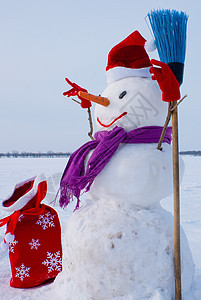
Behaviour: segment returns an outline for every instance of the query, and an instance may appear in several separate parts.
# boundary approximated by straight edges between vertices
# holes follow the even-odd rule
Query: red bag
[[[12,276],[10,283],[11,287],[24,288],[40,285],[49,279],[55,278],[62,268],[62,257],[61,234],[61,229],[59,219],[56,211],[52,208],[46,205],[39,203],[45,198],[47,191],[47,184],[44,173],[31,179],[16,185],[12,194],[10,197],[2,202],[3,210],[14,213],[0,221],[0,226],[7,224],[7,229],[4,241],[8,245]]]

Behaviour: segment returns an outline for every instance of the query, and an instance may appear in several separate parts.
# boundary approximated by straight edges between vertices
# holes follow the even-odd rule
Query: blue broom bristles
[[[154,10],[147,14],[150,22],[154,37],[160,60],[166,63],[173,63],[175,62],[184,64],[186,51],[186,35],[188,16],[183,12],[179,12],[175,10]]]

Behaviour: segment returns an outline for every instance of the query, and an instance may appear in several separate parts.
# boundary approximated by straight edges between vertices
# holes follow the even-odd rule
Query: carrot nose
[[[88,92],[79,91],[78,94],[79,96],[92,102],[94,102],[104,106],[108,106],[110,103],[109,99],[105,98],[106,97],[96,96],[92,94],[86,93]]]

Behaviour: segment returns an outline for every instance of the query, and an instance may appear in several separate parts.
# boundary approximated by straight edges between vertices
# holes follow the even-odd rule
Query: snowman
[[[158,299],[169,300],[174,298],[174,265],[173,216],[161,207],[160,200],[170,195],[172,190],[171,128],[169,127],[163,140],[162,151],[157,149],[157,145],[167,113],[167,103],[161,100],[177,100],[179,96],[179,88],[172,75],[163,63],[154,60],[150,61],[145,48],[146,41],[139,32],[135,31],[111,50],[108,57],[108,64],[106,69],[108,85],[100,97],[96,97],[88,94],[86,90],[81,90],[78,94],[81,100],[97,102],[95,110],[95,117],[99,131],[95,135],[95,140],[89,142],[73,153],[64,172],[61,182],[61,195],[60,202],[61,206],[65,206],[73,195],[79,200],[82,192],[86,192],[86,200],[82,206],[74,212],[67,222],[63,240],[63,269],[54,282],[52,291],[57,299],[74,300],[105,300],[114,299],[129,300]],[[188,295],[191,286],[194,270],[194,266],[191,254],[185,234],[181,228],[181,256],[182,290],[183,296]],[[172,83],[167,87],[161,78],[161,74],[166,74]],[[180,161],[181,174],[183,174],[183,161]]]

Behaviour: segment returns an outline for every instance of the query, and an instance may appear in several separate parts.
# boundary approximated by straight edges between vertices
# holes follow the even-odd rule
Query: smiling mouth
[[[118,120],[127,114],[127,112],[123,112],[123,113],[113,120],[111,123],[107,124],[107,125],[102,123],[98,117],[97,119],[98,123],[102,126],[108,128],[106,127],[110,127],[112,125]]]

